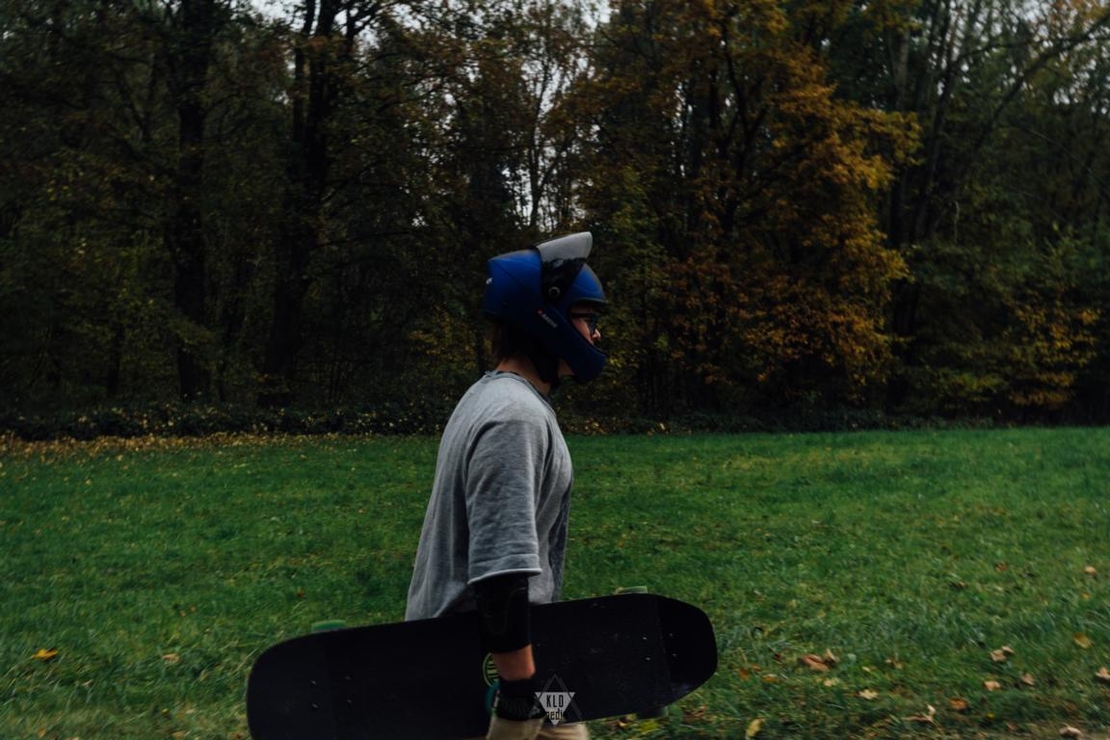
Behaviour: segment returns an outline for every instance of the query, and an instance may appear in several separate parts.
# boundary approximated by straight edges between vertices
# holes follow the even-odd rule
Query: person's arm
[[[499,717],[512,720],[528,720],[543,716],[543,712],[535,698],[536,687],[532,684],[536,671],[532,650],[530,632],[530,605],[528,595],[528,575],[515,573],[494,576],[472,584],[478,606],[483,644],[489,650],[501,680],[495,711]]]
[[[513,651],[500,653],[492,653],[491,656],[498,673],[504,680],[511,681],[527,680],[533,677],[535,673],[535,667],[531,645]]]
[[[483,645],[492,655],[500,676],[507,680],[518,680],[531,678],[535,671],[532,654],[528,575],[520,573],[509,573],[490,577],[476,582],[472,585],[480,618],[480,626]]]

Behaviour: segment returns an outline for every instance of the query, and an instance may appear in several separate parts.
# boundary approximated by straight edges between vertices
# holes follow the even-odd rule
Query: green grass
[[[1110,685],[1095,678],[1110,661],[1110,430],[1064,429],[794,435],[575,437],[569,440],[577,466],[566,596],[573,599],[636,584],[699,604],[715,621],[721,657],[718,675],[660,722],[596,724],[595,737],[743,737],[754,719],[762,722],[756,738],[1053,735],[1066,722],[1097,735],[1110,724]],[[218,439],[196,442],[112,442],[7,448],[0,456],[0,738],[246,738],[242,697],[248,667],[260,650],[325,618],[372,624],[400,619],[435,456],[435,440],[394,438]],[[802,657],[829,652],[838,659],[827,673],[803,665]],[[1013,649],[1006,662],[992,662],[991,650]],[[935,725],[912,720],[931,708]],[[46,648],[58,650],[50,661],[33,657]]]

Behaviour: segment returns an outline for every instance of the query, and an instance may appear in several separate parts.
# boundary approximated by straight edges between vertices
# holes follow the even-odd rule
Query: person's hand
[[[536,695],[538,690],[534,678],[513,681],[502,678],[500,682],[494,705],[494,714],[500,718],[520,722],[541,719],[547,715]]]
[[[500,678],[499,687],[494,706],[494,713],[500,718],[515,721],[528,721],[546,716],[535,695],[539,689],[535,684],[534,676],[536,672],[531,645],[527,645],[522,648],[509,652],[492,654],[492,658]]]

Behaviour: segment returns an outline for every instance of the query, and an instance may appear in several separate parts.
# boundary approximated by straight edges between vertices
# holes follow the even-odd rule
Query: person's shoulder
[[[525,378],[509,373],[490,373],[483,377],[477,385],[474,401],[475,405],[493,418],[529,420],[536,422],[547,422],[553,420],[554,413],[550,406]]]

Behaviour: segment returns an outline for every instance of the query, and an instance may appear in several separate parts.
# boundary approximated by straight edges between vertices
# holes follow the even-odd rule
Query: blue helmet
[[[568,315],[573,305],[585,303],[600,307],[607,303],[601,284],[596,275],[585,263],[592,246],[592,235],[588,232],[580,232],[540,243],[532,248],[500,255],[489,260],[483,307],[486,316],[502,320],[528,334],[554,357],[563,359],[580,382],[588,382],[600,373],[606,361],[606,355],[585,338]]]

